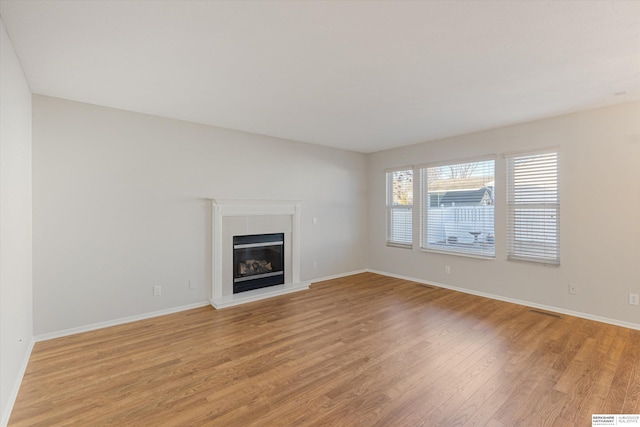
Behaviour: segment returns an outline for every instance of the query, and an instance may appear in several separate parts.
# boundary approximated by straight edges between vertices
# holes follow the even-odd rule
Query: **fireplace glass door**
[[[233,236],[233,264],[234,274],[233,293],[237,293],[276,285],[284,284],[284,233],[274,233],[270,234]]]

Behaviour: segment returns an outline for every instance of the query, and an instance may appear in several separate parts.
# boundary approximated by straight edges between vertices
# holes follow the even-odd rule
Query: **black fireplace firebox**
[[[274,233],[270,234],[233,236],[233,294],[266,287],[284,284],[284,233]]]

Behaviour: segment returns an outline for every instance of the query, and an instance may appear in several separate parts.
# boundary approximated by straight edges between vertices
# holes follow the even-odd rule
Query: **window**
[[[386,240],[388,246],[412,247],[412,238],[413,184],[413,169],[408,167],[406,168],[386,172]]]
[[[426,250],[491,258],[495,257],[494,210],[494,181],[495,159],[485,158],[467,162],[440,164],[421,168],[421,248]]]
[[[550,264],[559,264],[559,225],[560,209],[558,189],[558,152],[549,152],[522,154],[507,156],[507,205],[508,209],[507,224],[507,257],[511,260],[520,260],[538,262]]]

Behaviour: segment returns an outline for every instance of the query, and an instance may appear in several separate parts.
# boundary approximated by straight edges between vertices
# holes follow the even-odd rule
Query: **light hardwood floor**
[[[306,291],[218,311],[207,307],[43,342],[35,345],[10,421],[10,426],[203,426],[316,426],[521,426],[590,426],[593,413],[640,413],[640,332],[568,316],[557,318],[520,306],[367,273],[314,284]]]

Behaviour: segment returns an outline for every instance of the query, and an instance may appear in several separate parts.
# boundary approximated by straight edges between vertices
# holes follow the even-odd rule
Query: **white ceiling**
[[[371,152],[612,104],[640,99],[640,1],[323,1],[36,1],[0,0],[0,12],[34,93],[362,152]]]

